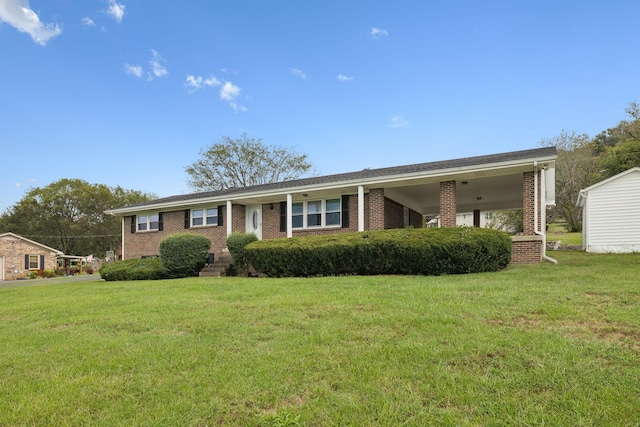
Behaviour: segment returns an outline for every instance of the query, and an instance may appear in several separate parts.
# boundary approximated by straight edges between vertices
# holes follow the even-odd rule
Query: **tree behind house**
[[[221,137],[219,141],[206,149],[200,151],[200,158],[184,169],[189,176],[187,184],[196,191],[214,191],[237,187],[242,187],[297,179],[310,170],[312,166],[307,160],[307,154],[298,154],[293,150],[273,145],[265,145],[261,139],[250,138],[244,133],[237,139],[226,136]]]

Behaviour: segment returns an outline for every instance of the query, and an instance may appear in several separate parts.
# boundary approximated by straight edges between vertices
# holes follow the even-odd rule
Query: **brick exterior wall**
[[[456,181],[444,181],[440,183],[440,194],[439,198],[440,210],[440,227],[455,227],[457,223],[456,220]]]
[[[384,189],[370,189],[369,192],[368,203],[364,206],[368,206],[368,209],[364,209],[369,211],[369,215],[368,228],[365,224],[365,229],[372,230],[381,230],[385,228],[385,206]]]
[[[132,216],[125,217],[124,242],[125,251],[124,255],[124,259],[128,259],[155,256],[159,255],[160,242],[170,235],[185,232],[205,236],[211,240],[211,247],[210,251],[215,254],[220,254],[226,245],[226,217],[222,226],[211,226],[184,228],[184,210],[163,212],[163,231],[153,231],[130,233]],[[223,214],[223,219],[226,212],[226,208]],[[242,226],[244,229],[244,222]]]
[[[24,240],[12,237],[0,238],[0,257],[4,257],[5,265],[4,276],[5,280],[12,280],[27,275],[31,270],[25,268],[25,255],[36,255],[40,260],[40,256],[44,256],[44,266],[43,270],[55,270],[57,267],[57,255],[53,252],[47,250],[37,245],[34,245]],[[13,272],[17,269],[17,273]]]
[[[512,264],[522,264],[539,263],[542,259],[544,249],[541,236],[536,236],[535,230],[541,230],[541,208],[544,204],[541,195],[540,174],[535,172],[524,172],[522,181],[523,197],[523,236],[518,236],[514,237],[512,249]],[[538,207],[537,228],[535,218],[535,179],[538,179]],[[531,236],[529,239],[525,236]],[[526,240],[517,240],[519,238]]]
[[[528,236],[529,240],[527,240],[527,236],[515,236],[512,239],[512,255],[511,264],[531,264],[540,263],[542,259],[542,240],[540,236]]]
[[[246,209],[245,205],[232,205],[232,232],[239,232],[244,233],[246,230]],[[226,205],[225,207],[225,215],[226,213]],[[226,224],[225,226],[224,226],[226,231]]]
[[[405,206],[385,197],[384,221],[386,229],[405,228]],[[409,222],[408,226],[412,226],[415,228],[422,228],[422,215],[415,211],[409,209]]]
[[[541,231],[541,212],[539,207],[538,209],[538,219],[537,228],[534,220],[535,214],[535,182],[536,172],[524,172],[523,177],[523,235],[534,235],[536,229]],[[538,173],[538,205],[540,206],[542,201],[540,195],[541,187]]]

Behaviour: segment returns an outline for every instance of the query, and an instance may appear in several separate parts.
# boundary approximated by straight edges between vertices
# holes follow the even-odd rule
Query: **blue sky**
[[[319,175],[535,148],[543,138],[552,138],[564,130],[594,135],[625,118],[624,110],[631,101],[640,101],[640,33],[637,29],[640,1],[431,1],[197,0],[186,2],[155,0],[0,0],[0,212],[18,202],[30,187],[42,187],[66,177],[167,196],[189,192],[185,167],[197,159],[200,151],[224,136],[236,137],[243,134],[308,155]]]

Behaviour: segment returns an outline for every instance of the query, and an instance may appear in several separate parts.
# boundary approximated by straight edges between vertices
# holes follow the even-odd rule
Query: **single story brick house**
[[[24,277],[31,271],[38,270],[54,270],[57,266],[57,257],[63,255],[63,252],[44,245],[13,233],[8,232],[0,234],[0,280],[12,280]]]
[[[637,212],[640,208],[640,167],[634,167],[586,188],[581,190],[576,203],[578,207],[582,207],[583,219],[583,247],[587,252],[600,253],[621,253],[640,252],[640,217]]]
[[[121,259],[137,258],[158,255],[160,242],[170,234],[186,231],[203,235],[212,240],[211,253],[221,254],[225,248],[226,237],[233,232],[252,232],[262,239],[423,226],[425,216],[437,216],[441,227],[456,226],[457,212],[470,212],[476,219],[473,225],[480,226],[480,211],[522,208],[524,216],[524,233],[513,237],[513,263],[538,263],[545,255],[546,206],[555,204],[555,163],[557,156],[555,146],[534,149],[450,160],[375,169],[215,191],[171,196],[133,205],[111,209],[105,212],[122,218]]]

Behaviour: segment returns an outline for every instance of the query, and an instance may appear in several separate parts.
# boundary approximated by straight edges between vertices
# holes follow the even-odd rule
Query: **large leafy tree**
[[[119,187],[112,188],[102,184],[91,184],[81,179],[62,179],[45,187],[30,189],[19,202],[5,211],[0,218],[0,232],[12,232],[60,250],[66,254],[75,255],[103,254],[108,250],[115,250],[121,238],[121,224],[119,219],[105,214],[105,210],[112,208],[150,200],[156,196],[136,191],[123,189]]]
[[[595,148],[592,140],[585,134],[570,133],[563,130],[558,136],[548,139],[543,139],[540,143],[544,146],[553,146],[557,147],[556,176],[556,205],[550,212],[549,219],[562,218],[566,221],[567,231],[572,232],[581,230],[581,208],[577,207],[576,203],[580,190],[597,182],[602,178],[600,162],[598,157],[594,155]]]
[[[596,136],[595,141],[602,153],[602,159],[601,166],[605,177],[613,176],[633,167],[640,166],[640,107],[636,102],[632,102],[625,111],[631,120],[623,120],[614,128],[608,130]]]
[[[297,153],[289,149],[273,145],[265,145],[261,139],[250,138],[244,133],[238,138],[233,138],[226,136],[222,136],[219,141],[200,151],[200,158],[184,169],[189,174],[188,185],[196,191],[212,191],[284,181],[299,178],[313,167],[307,160],[307,155]]]

